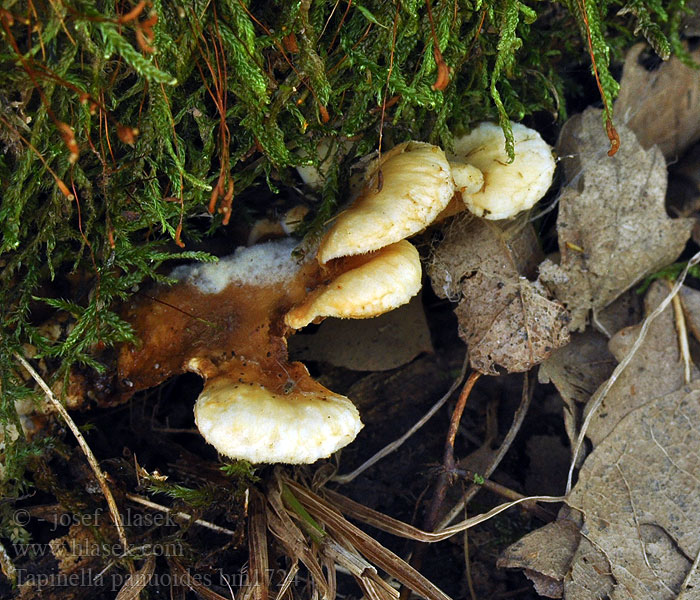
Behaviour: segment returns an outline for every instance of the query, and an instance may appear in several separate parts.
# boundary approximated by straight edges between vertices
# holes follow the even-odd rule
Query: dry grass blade
[[[282,545],[291,561],[300,561],[306,566],[315,582],[322,598],[330,598],[330,586],[324,575],[316,553],[312,552],[302,532],[292,520],[283,504],[279,488],[275,486],[270,488],[266,496],[271,509],[267,516],[269,529]]]
[[[206,600],[232,600],[219,594],[208,588],[191,576],[188,570],[174,558],[169,558],[168,563],[176,581],[181,585],[185,586]]]
[[[354,501],[332,490],[324,489],[323,494],[339,511],[369,525],[381,530],[399,537],[420,541],[431,542],[440,540],[431,539],[431,534],[406,523],[369,508],[360,503]]]
[[[376,568],[366,561],[354,548],[352,544],[341,535],[336,534],[337,540],[330,536],[326,536],[320,550],[334,565],[336,564],[353,576],[365,595],[376,600],[396,600],[398,592],[382,579],[377,572]]]
[[[690,354],[688,335],[685,318],[679,293],[673,296],[672,301],[681,359],[684,366],[684,384],[689,385],[691,378],[691,366],[692,360]],[[666,283],[670,291],[672,291],[672,283],[667,280]]]
[[[379,577],[375,567],[366,560],[354,547],[352,543],[337,534],[333,536],[322,530],[320,526],[299,502],[286,485],[278,479],[278,483],[281,487],[281,499],[289,509],[291,515],[298,519],[315,542],[322,562],[329,574],[328,589],[328,598],[335,598],[335,579],[336,565],[355,578],[364,592],[377,600],[395,600],[396,591]]]
[[[356,577],[363,577],[370,573],[376,573],[376,569],[359,554],[350,543],[342,544],[327,535],[322,545],[322,552],[336,564],[343,568],[352,575]]]
[[[356,580],[365,594],[365,596],[371,600],[396,600],[399,596],[399,592],[384,582],[375,572],[375,578],[360,578],[356,577]]]
[[[340,498],[343,505],[347,507],[348,514],[384,531],[418,541],[433,543],[445,540],[454,535],[488,520],[508,509],[524,502],[537,502],[554,503],[566,501],[566,496],[531,496],[523,497],[513,501],[501,504],[486,512],[464,520],[438,532],[427,532],[372,510],[329,490],[324,490],[324,494],[328,494],[335,502]],[[333,520],[339,518],[347,522],[328,502],[293,482],[285,481],[289,486],[293,487],[301,502],[309,512],[323,522],[328,523],[327,516]],[[368,515],[367,520],[361,515]]]
[[[253,491],[251,495],[249,508],[248,531],[249,561],[249,571],[251,590],[253,600],[267,600],[269,595],[269,568],[267,538],[267,521],[264,501],[258,493]]]
[[[146,560],[143,566],[137,571],[129,576],[117,595],[115,600],[134,600],[139,597],[140,593],[150,582],[155,569],[155,556],[151,555]]]
[[[275,600],[282,600],[289,590],[291,585],[294,581],[299,569],[298,561],[294,561],[287,574],[281,584]],[[335,598],[335,577],[330,588],[333,594],[330,598]],[[329,569],[329,575],[331,572]],[[335,575],[333,570],[333,576]]]
[[[349,522],[325,501],[305,488],[289,480],[284,480],[285,484],[294,490],[295,495],[312,516],[324,524],[332,531],[344,537],[370,561],[419,595],[428,600],[451,600],[448,596],[394,553],[387,549],[373,538]]]
[[[374,567],[366,563],[369,567],[360,574],[353,574],[358,584],[368,597],[375,598],[380,598],[383,600],[396,600],[399,594],[398,590],[391,586],[388,582],[381,578]],[[352,543],[341,534],[337,533],[334,536],[341,545],[346,548],[353,548]]]
[[[331,558],[326,555],[322,556],[322,564],[324,569],[327,574],[327,580],[329,591],[329,598],[336,598],[337,592],[337,573],[336,564]]]

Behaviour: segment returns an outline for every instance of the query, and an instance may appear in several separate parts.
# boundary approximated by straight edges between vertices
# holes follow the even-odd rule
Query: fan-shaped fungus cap
[[[319,317],[360,318],[369,318],[380,315],[406,303],[421,289],[421,264],[417,250],[410,242],[403,240],[372,253],[343,259],[342,273],[326,285],[311,293],[304,302],[288,312],[285,317],[285,324],[294,329],[299,329]]]
[[[538,132],[517,123],[511,123],[514,139],[515,158],[511,164],[505,149],[505,138],[500,126],[494,123],[485,122],[480,124],[469,134],[455,140],[455,157],[457,161],[463,161],[478,168],[483,174],[484,180],[483,187],[475,193],[462,192],[462,199],[467,208],[475,215],[493,220],[510,218],[522,211],[530,208],[544,195],[551,184],[555,168],[551,147],[542,139]]]
[[[275,382],[269,383],[270,377],[256,373],[252,381],[247,381],[251,363],[239,363],[236,368],[227,368],[225,373],[209,378],[195,405],[195,419],[199,430],[208,443],[212,444],[220,453],[235,459],[244,459],[254,463],[311,463],[328,456],[352,441],[362,427],[358,411],[348,398],[331,392],[310,378],[305,368],[299,363],[288,364],[284,369],[284,373],[290,373],[281,386]]]
[[[437,147],[423,142],[408,142],[395,147],[370,166],[368,181],[362,193],[349,209],[341,213],[321,242],[317,260],[322,264],[339,257],[366,253],[394,243],[420,231],[430,224],[447,205],[455,192],[450,166],[443,151]]]

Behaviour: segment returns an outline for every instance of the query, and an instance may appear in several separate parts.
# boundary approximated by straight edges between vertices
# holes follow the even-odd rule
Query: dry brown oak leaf
[[[608,338],[600,332],[590,328],[585,331],[572,333],[570,343],[555,351],[540,365],[538,376],[540,383],[554,383],[564,403],[563,412],[566,431],[573,448],[577,436],[581,420],[582,407],[586,404],[593,394],[610,376],[617,362],[608,348]],[[642,317],[642,298],[633,290],[629,290],[601,312],[598,316],[598,322],[607,331],[616,332],[639,322]]]
[[[648,148],[656,144],[669,160],[675,160],[700,137],[700,71],[683,63],[676,55],[665,61],[654,64],[655,56],[644,42],[632,47],[625,57],[624,68],[620,85],[620,91],[614,106],[615,121],[624,123],[633,130],[642,146]],[[700,60],[700,50],[696,49],[690,54],[693,60]]]
[[[610,598],[617,600],[675,600],[694,559],[700,551],[700,459],[700,383],[696,381],[677,391],[653,399],[629,413],[587,459],[567,503],[583,511],[584,523],[581,532],[593,547],[607,563],[607,569],[600,573],[590,566],[589,557],[583,557],[583,549],[579,547],[572,563],[573,570],[564,583],[564,597],[568,600],[588,600],[591,584],[597,580],[606,587]],[[700,586],[700,578],[695,577],[696,595]],[[656,368],[663,369],[669,366],[658,364]]]
[[[563,403],[563,410],[566,432],[573,446],[578,433],[578,429],[581,419],[581,408],[589,399],[602,382],[608,379],[617,362],[607,348],[607,340],[603,334],[592,329],[581,332],[573,332],[569,344],[553,352],[540,366],[538,373],[539,383],[553,383],[560,395]]]
[[[700,383],[697,379],[687,386],[683,385],[683,367],[679,360],[673,311],[670,306],[653,321],[644,341],[599,408],[587,432],[594,444],[594,452],[587,458],[567,503],[583,515],[579,542],[573,553],[570,535],[549,536],[547,554],[540,551],[541,536],[528,535],[505,553],[501,564],[556,579],[563,573],[563,597],[567,600],[585,600],[602,597],[618,600],[675,599],[700,547],[700,420]],[[620,360],[627,355],[641,328],[637,325],[623,329],[610,340],[610,350]],[[664,282],[655,282],[644,300],[647,315],[670,293]],[[567,568],[552,569],[548,556],[555,552],[560,567],[567,551],[572,554]],[[546,531],[555,532],[549,524]],[[695,593],[700,589],[698,580]]]
[[[441,297],[460,301],[455,311],[459,324],[459,335],[467,343],[471,367],[485,374],[497,375],[499,367],[509,372],[524,372],[543,361],[552,351],[568,342],[568,315],[561,304],[548,298],[542,285],[527,280],[526,275],[531,274],[539,253],[536,237],[530,223],[525,218],[518,221],[489,221],[477,218],[467,219],[454,220],[448,227],[445,237],[435,250],[428,269],[434,291]]]
[[[528,534],[507,548],[499,558],[496,565],[500,568],[522,569],[524,573],[532,582],[538,594],[548,598],[561,598],[563,594],[564,579],[569,570],[572,558],[580,542],[579,524],[566,518],[560,518]]]
[[[664,202],[667,183],[666,165],[662,153],[655,147],[645,152],[631,130],[623,125],[618,128],[621,140],[620,149],[614,157],[607,157],[609,141],[601,125],[601,110],[588,109],[583,113],[572,117],[563,127],[556,150],[564,166],[566,184],[559,198],[558,241],[561,257],[560,265],[546,259],[540,267],[540,278],[569,309],[572,319],[570,326],[571,330],[582,330],[585,326],[589,311],[603,308],[644,277],[671,263],[680,255],[690,235],[692,221],[688,219],[670,219],[665,213]]]

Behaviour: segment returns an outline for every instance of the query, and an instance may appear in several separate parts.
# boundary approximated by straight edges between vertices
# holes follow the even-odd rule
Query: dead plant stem
[[[171,513],[176,517],[192,522],[200,526],[225,535],[236,536],[235,532],[205,520],[192,518],[192,516],[186,513],[173,511],[173,509],[169,507],[153,502],[143,497],[131,494],[126,494],[125,497],[133,502],[149,508],[170,514]]]
[[[526,496],[509,488],[491,480],[483,478],[475,472],[469,469],[461,469],[457,468],[455,473],[469,482],[474,482],[479,481],[476,485],[482,488],[511,501],[522,500]],[[533,513],[540,519],[546,522],[554,520],[557,516],[534,504],[524,504],[523,508],[528,511]]]
[[[470,517],[456,524],[437,532],[427,532],[372,509],[330,490],[324,489],[324,497],[314,497],[314,502],[324,504],[336,512],[349,515],[353,518],[387,533],[404,538],[429,543],[436,543],[447,539],[470,528],[480,524],[515,506],[530,502],[557,503],[564,502],[567,498],[563,496],[530,496],[498,505],[487,512]],[[310,496],[308,490],[300,489],[298,485],[285,480],[288,484],[294,487],[295,491],[299,489],[300,501],[308,506]]]
[[[16,352],[14,357],[27,371],[44,392],[50,403],[63,419],[75,437],[89,464],[93,471],[105,498],[121,544],[124,554],[128,554],[128,544],[121,516],[107,481],[106,477],[102,471],[94,454],[77,426],[66,409],[48,385],[25,358]],[[135,572],[133,565],[129,562],[131,574]]]
[[[438,477],[429,509],[424,520],[423,530],[431,532],[434,530],[440,510],[442,506],[448,489],[454,479],[455,473],[454,443],[466,402],[474,386],[482,374],[477,371],[473,371],[465,383],[452,414],[446,439],[442,469]],[[427,547],[426,543],[417,543],[410,563],[416,570],[420,570]],[[401,591],[400,600],[408,600],[409,589],[404,586]]]
[[[533,396],[534,386],[529,386],[528,377],[525,373],[524,378],[520,404],[514,415],[512,424],[501,445],[482,475],[485,480],[491,476],[498,466],[503,458],[510,448],[521,427]],[[440,531],[444,529],[460,515],[464,508],[469,502],[480,490],[480,486],[473,484],[466,492],[462,498],[447,514],[440,523],[436,530]]]
[[[443,463],[446,469],[450,470],[454,469],[455,462],[454,457],[454,443],[461,419],[468,397],[476,382],[482,374],[475,370],[469,377],[459,397],[452,416],[449,427],[444,455]]]
[[[684,368],[684,382],[686,385],[690,383],[691,361],[685,316],[680,298],[677,294],[672,297],[672,303],[674,312],[675,322],[679,345],[679,352]],[[670,292],[672,289],[672,283],[667,280],[666,283]]]

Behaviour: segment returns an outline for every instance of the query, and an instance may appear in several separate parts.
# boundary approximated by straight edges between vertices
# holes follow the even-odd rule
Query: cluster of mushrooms
[[[537,132],[514,123],[515,161],[509,162],[500,126],[484,122],[468,135],[457,140],[453,157],[438,147],[418,141],[400,144],[368,166],[363,190],[350,207],[339,215],[321,241],[317,253],[300,262],[292,256],[295,243],[290,237],[240,249],[217,263],[177,267],[171,275],[180,282],[159,291],[154,298],[137,300],[128,306],[125,314],[143,343],[121,347],[118,362],[119,384],[123,398],[184,371],[197,372],[206,382],[194,408],[197,427],[206,440],[224,455],[257,463],[311,463],[351,443],[363,426],[357,410],[349,399],[330,391],[312,379],[304,365],[288,360],[286,339],[294,331],[326,317],[372,318],[408,302],[420,290],[422,273],[418,250],[406,239],[435,222],[466,208],[486,219],[507,219],[532,206],[550,188],[555,166],[551,150]]]

